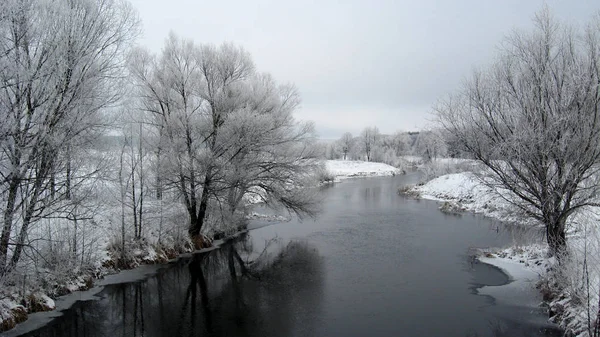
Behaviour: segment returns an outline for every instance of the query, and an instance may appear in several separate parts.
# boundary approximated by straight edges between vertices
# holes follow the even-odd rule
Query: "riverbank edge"
[[[519,280],[502,268],[494,264],[494,259],[509,261],[519,264],[524,269],[537,273],[539,277],[534,285],[542,297],[542,302],[538,305],[548,310],[548,321],[556,324],[565,331],[565,336],[582,336],[582,329],[577,327],[586,326],[578,315],[573,314],[566,309],[566,304],[576,301],[567,292],[561,288],[558,281],[550,274],[557,260],[547,257],[547,246],[539,244],[518,245],[514,244],[505,248],[498,247],[486,249],[482,249],[476,257],[478,261],[489,264],[501,269],[512,281]],[[448,194],[438,195],[425,194],[419,189],[428,182],[410,186],[405,186],[397,192],[411,198],[435,201],[440,204],[439,211],[451,214],[459,214],[466,213],[483,215],[484,217],[499,221],[504,221],[501,217],[508,215],[511,223],[532,225],[526,221],[515,216],[510,216],[510,209],[505,209],[500,211],[486,206],[482,208],[469,205],[468,200],[454,197]]]
[[[168,264],[191,255],[216,249],[226,242],[248,232],[247,228],[222,239],[216,240],[210,238],[206,239],[212,243],[211,247],[193,251],[191,241],[188,245],[178,246],[174,243],[169,246],[155,246],[145,241],[131,241],[127,242],[126,250],[146,252],[125,264],[119,262],[114,253],[107,248],[107,254],[110,258],[102,262],[102,266],[90,273],[82,273],[68,283],[56,285],[63,290],[56,296],[50,296],[42,291],[28,291],[27,300],[21,298],[16,301],[7,294],[0,294],[0,333],[11,330],[18,324],[25,322],[31,314],[57,310],[54,300],[76,292],[89,290],[99,281],[108,276],[134,270],[145,265]],[[333,179],[326,185],[342,182],[349,179],[372,178],[398,175],[404,173],[400,169],[381,163],[354,161],[326,161],[330,162],[341,162],[345,165],[355,165],[355,167],[342,171],[329,172]],[[247,202],[250,204],[261,203],[262,199]],[[288,221],[290,220],[277,218],[273,221]]]
[[[382,163],[374,162],[351,160],[326,160],[325,163],[326,179],[323,181],[330,183],[341,182],[348,179],[394,176],[406,173],[403,169]]]
[[[153,265],[161,265],[166,266],[179,260],[184,258],[218,249],[224,244],[243,235],[248,233],[250,229],[243,229],[233,234],[221,239],[215,240],[210,240],[212,246],[205,248],[193,250],[190,245],[189,250],[183,251],[178,251],[178,247],[161,247],[161,251],[152,258],[145,257],[136,260],[134,264],[125,265],[118,268],[113,268],[119,264],[112,259],[104,262],[103,267],[98,272],[93,275],[83,275],[79,278],[84,278],[85,282],[75,288],[72,284],[68,284],[62,285],[68,292],[54,298],[50,298],[47,294],[40,292],[34,293],[26,304],[29,306],[18,304],[9,299],[0,299],[0,311],[4,305],[5,309],[0,321],[0,333],[6,332],[12,330],[19,324],[26,322],[30,315],[37,313],[58,310],[64,310],[75,304],[77,301],[72,302],[69,306],[58,308],[55,304],[54,300],[79,292],[90,290],[95,284],[109,276],[117,276],[121,274],[133,272],[144,266]],[[150,247],[151,245],[147,243],[148,248],[156,250],[156,247]],[[109,284],[100,284],[101,288]]]

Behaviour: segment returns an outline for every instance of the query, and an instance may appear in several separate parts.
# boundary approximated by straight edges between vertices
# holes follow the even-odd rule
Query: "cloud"
[[[304,108],[298,112],[299,118],[312,119],[324,134],[336,134],[343,130],[358,130],[367,125],[377,125],[382,131],[421,128],[427,125],[427,113],[437,99],[455,90],[474,67],[484,66],[492,61],[499,42],[515,28],[528,29],[535,12],[546,2],[558,17],[571,22],[587,22],[600,5],[591,1],[538,0],[534,1],[511,0],[497,1],[463,0],[452,1],[350,0],[341,2],[332,0],[312,1],[276,1],[272,0],[199,2],[191,0],[133,0],[133,5],[138,9],[145,28],[145,37],[139,42],[158,53],[169,30],[200,43],[218,43],[229,41],[242,45],[251,53],[259,70],[272,73],[278,81],[295,83],[302,94]]]

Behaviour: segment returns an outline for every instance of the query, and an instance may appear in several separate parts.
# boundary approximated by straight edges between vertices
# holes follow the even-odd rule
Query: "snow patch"
[[[423,185],[413,187],[408,193],[412,195],[417,195],[422,198],[450,203],[451,208],[483,214],[488,217],[507,222],[525,223],[525,221],[514,212],[514,207],[506,200],[512,198],[509,192],[505,190],[496,190],[484,184],[478,176],[471,172],[456,173],[444,175],[431,180]]]
[[[493,255],[477,257],[479,261],[496,267],[503,271],[509,278],[510,282],[508,284],[497,286],[485,286],[479,289],[478,293],[482,295],[488,295],[493,297],[497,300],[509,302],[511,304],[532,307],[537,307],[539,302],[531,298],[531,293],[536,293],[535,286],[540,277],[540,273],[535,271],[534,268],[528,267],[514,260]]]
[[[45,307],[49,309],[47,310],[54,310],[56,307],[56,305],[53,299],[44,294],[43,293],[40,297],[40,299]]]
[[[246,220],[262,220],[272,222],[287,222],[291,221],[291,217],[286,217],[281,215],[277,215],[263,214],[255,212],[250,213],[246,215]]]
[[[328,171],[335,176],[337,180],[355,177],[391,176],[402,173],[401,170],[390,165],[382,163],[361,161],[331,160],[327,160],[325,164]]]
[[[597,286],[600,282],[600,239],[600,207],[587,207],[581,209],[570,217],[567,224],[569,259],[558,268],[556,259],[547,257],[548,244],[531,244],[531,238],[514,235],[515,242],[523,241],[523,245],[508,248],[496,251],[491,257],[481,257],[479,261],[493,265],[505,271],[512,281],[508,285],[494,287],[488,286],[481,288],[479,292],[500,299],[534,307],[536,303],[521,303],[532,296],[524,296],[524,292],[531,290],[536,284],[547,302],[553,321],[570,334],[583,337],[590,336],[588,328],[594,324],[598,310],[598,290]],[[540,228],[539,222],[523,217],[513,204],[507,201],[514,197],[507,190],[496,190],[491,188],[472,172],[442,175],[422,185],[402,191],[406,194],[444,202],[445,207],[451,210],[459,209],[479,213],[498,220],[526,226],[523,228]],[[538,240],[542,237],[534,232]]]
[[[267,195],[266,197],[266,192],[263,188],[257,187],[252,187],[248,192],[244,194],[242,201],[246,206],[260,203],[265,202]]]

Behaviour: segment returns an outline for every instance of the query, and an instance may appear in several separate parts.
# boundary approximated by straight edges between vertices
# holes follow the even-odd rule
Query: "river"
[[[322,211],[317,218],[270,224],[253,220],[250,233],[209,252],[180,259],[166,266],[151,268],[150,275],[130,282],[106,285],[97,294],[75,304],[39,329],[28,332],[28,336],[331,336],[560,336],[561,332],[548,323],[544,313],[536,307],[540,300],[534,288],[525,291],[526,302],[512,303],[477,293],[483,285],[496,286],[509,283],[508,277],[496,268],[472,260],[469,253],[473,248],[502,246],[511,242],[510,231],[484,218],[467,214],[460,216],[441,213],[436,202],[412,199],[397,194],[398,187],[415,181],[416,175],[348,180],[322,189]]]

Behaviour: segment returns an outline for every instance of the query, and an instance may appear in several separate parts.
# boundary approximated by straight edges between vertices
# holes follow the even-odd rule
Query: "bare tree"
[[[333,160],[339,159],[341,154],[340,153],[340,145],[336,142],[321,142],[320,145],[322,156],[324,159]]]
[[[338,142],[339,142],[341,150],[343,155],[343,159],[346,160],[348,154],[351,150],[354,144],[354,139],[351,133],[347,132],[342,135],[342,136]]]
[[[361,136],[361,141],[368,161],[370,162],[373,149],[377,146],[380,140],[380,133],[378,127],[367,127],[362,131]]]
[[[145,154],[143,143],[143,125],[142,121],[134,122],[131,121],[124,126],[130,130],[123,130],[124,146],[129,147],[130,154],[128,154],[129,164],[128,171],[129,193],[130,203],[125,200],[120,201],[130,206],[133,215],[134,235],[134,239],[141,239],[142,235],[144,202],[145,191],[144,186],[146,178],[144,174]]]
[[[189,235],[198,244],[201,240],[201,231],[207,218],[210,203],[229,204],[228,210],[237,209],[242,196],[253,186],[261,185],[268,194],[280,196],[279,202],[292,211],[303,210],[292,196],[301,195],[287,193],[295,190],[291,176],[306,167],[313,155],[307,151],[293,152],[312,137],[312,128],[298,127],[291,114],[299,102],[294,87],[276,85],[270,76],[256,74],[249,54],[241,48],[228,44],[217,47],[210,45],[198,45],[171,35],[167,41],[161,57],[156,59],[146,52],[138,50],[131,64],[134,77],[139,90],[142,109],[155,116],[154,124],[159,130],[159,154],[169,158],[168,167],[163,168],[171,178],[169,184],[177,189],[190,217]],[[252,170],[253,165],[263,165],[259,174]],[[258,128],[256,121],[261,121],[262,128]],[[280,149],[290,149],[286,153]]]
[[[445,156],[447,152],[447,148],[446,143],[443,136],[440,130],[430,130],[426,131],[421,131],[417,136],[415,143],[415,153],[421,156],[424,161],[428,162],[433,160],[436,158]]]
[[[398,157],[404,155],[410,154],[412,142],[410,136],[407,132],[397,131],[390,138],[390,146],[394,151],[395,155]]]
[[[208,45],[201,46],[195,55],[200,69],[201,79],[206,86],[200,95],[206,102],[206,116],[209,123],[202,125],[208,127],[204,130],[205,137],[203,141],[206,146],[203,160],[205,167],[202,179],[199,204],[192,202],[193,190],[182,190],[188,205],[188,209],[192,209],[189,233],[192,238],[198,237],[206,218],[210,197],[214,192],[214,188],[217,184],[218,177],[221,173],[219,168],[222,160],[226,158],[228,148],[218,141],[222,138],[222,130],[229,117],[236,109],[240,108],[239,103],[241,95],[239,84],[254,74],[254,65],[249,55],[244,49],[228,44],[224,44],[219,47]],[[192,184],[196,184],[196,177],[181,175],[179,179],[188,181]]]
[[[232,213],[239,209],[244,194],[254,191],[261,191],[261,196],[268,205],[280,206],[299,215],[315,213],[316,207],[314,195],[306,189],[309,176],[317,167],[318,148],[315,143],[314,126],[310,123],[297,123],[292,115],[300,102],[299,95],[295,87],[287,85],[278,86],[269,75],[259,75],[247,81],[244,108],[232,112],[229,121],[224,125],[223,132],[222,147],[229,149],[224,157],[228,159],[229,164],[219,168],[223,175],[223,185],[227,191],[227,201]]]
[[[82,0],[65,2],[27,1],[9,0],[3,4],[3,13],[8,13],[0,23],[0,112],[3,123],[0,139],[0,191],[4,203],[2,233],[0,239],[0,272],[6,270],[7,253],[15,223],[20,223],[11,264],[16,264],[23,248],[30,224],[40,218],[54,201],[64,199],[56,196],[56,190],[70,191],[70,187],[59,188],[52,177],[57,171],[59,153],[84,133],[101,125],[98,112],[118,100],[120,94],[115,80],[122,77],[122,52],[136,32],[137,19],[128,4],[113,0],[92,1]],[[17,220],[16,212],[22,212],[21,221]]]
[[[524,213],[544,224],[551,254],[558,255],[565,250],[566,241],[565,232],[568,218],[580,208],[593,204],[599,191],[597,182],[600,156],[600,129],[599,125],[600,81],[600,25],[597,20],[582,30],[558,23],[545,8],[535,16],[533,32],[516,32],[505,40],[500,56],[490,69],[474,73],[461,92],[441,102],[435,109],[441,123],[458,141],[465,150],[487,167],[492,174],[487,181],[491,185],[509,190],[515,198],[507,198]]]

